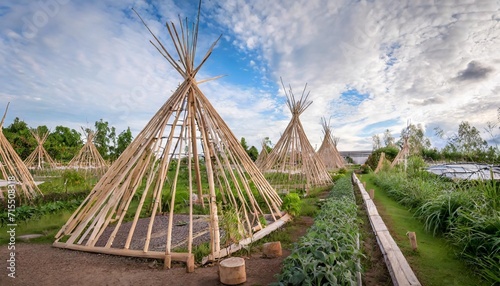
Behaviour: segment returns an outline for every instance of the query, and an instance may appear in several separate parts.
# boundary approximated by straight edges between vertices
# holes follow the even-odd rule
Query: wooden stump
[[[220,282],[227,285],[235,285],[240,284],[246,282],[246,278],[245,259],[238,257],[231,257],[220,262],[219,267],[219,272]]]
[[[280,241],[276,241],[278,242],[270,242],[263,244],[263,256],[267,258],[273,258],[282,256],[282,250]]]
[[[369,191],[369,195],[372,200],[374,199],[374,195],[375,191],[374,189],[370,189]]]

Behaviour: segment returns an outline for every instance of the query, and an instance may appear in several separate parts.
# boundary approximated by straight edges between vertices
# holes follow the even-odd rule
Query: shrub
[[[289,215],[296,216],[300,214],[301,207],[300,200],[301,202],[299,195],[296,193],[288,193],[283,200],[282,206],[282,210],[286,211]]]

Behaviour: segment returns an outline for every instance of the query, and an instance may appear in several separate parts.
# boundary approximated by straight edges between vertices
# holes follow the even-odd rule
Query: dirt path
[[[18,243],[16,247],[16,279],[7,276],[8,272],[6,268],[9,251],[6,245],[0,246],[0,260],[3,261],[0,270],[0,285],[90,285],[94,286],[107,285],[180,285],[184,286],[205,285],[222,285],[219,281],[217,270],[217,265],[196,268],[194,273],[186,274],[184,264],[174,264],[170,270],[164,270],[162,265],[158,264],[153,260],[124,257],[67,250],[53,247],[47,244],[40,244]],[[287,249],[283,249],[283,257],[271,259],[261,258],[261,254],[256,247],[256,252],[246,259],[246,269],[247,281],[244,285],[267,285],[275,281],[275,274],[280,272],[283,259],[291,252]],[[292,235],[296,239],[302,236],[313,222],[312,218],[301,218],[301,222],[296,222],[301,227],[296,227]]]

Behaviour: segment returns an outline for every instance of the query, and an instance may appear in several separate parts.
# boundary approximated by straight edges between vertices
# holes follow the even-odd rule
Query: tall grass
[[[494,180],[463,182],[455,182],[438,177],[422,170],[421,163],[411,163],[422,159],[414,158],[409,161],[407,174],[397,169],[381,173],[375,177],[374,183],[385,190],[391,197],[413,210],[415,216],[424,222],[425,229],[435,235],[444,235],[459,251],[458,255],[478,270],[479,274],[492,283],[500,283],[500,184]]]

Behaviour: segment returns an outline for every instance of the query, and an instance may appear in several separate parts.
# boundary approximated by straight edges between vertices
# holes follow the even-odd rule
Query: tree
[[[3,130],[5,136],[19,156],[23,160],[27,158],[37,145],[35,138],[31,135],[30,130],[27,124],[23,121],[16,117],[13,122],[13,123]]]
[[[114,148],[114,152],[112,158],[114,160],[118,158],[128,146],[132,141],[132,134],[129,126],[126,130],[121,132],[118,136],[117,141],[116,148]]]
[[[431,143],[429,139],[425,137],[424,128],[419,123],[418,125],[410,124],[407,128],[403,129],[402,133],[402,137],[407,136],[408,138],[408,142],[410,150],[410,154],[414,154],[421,155],[423,150],[427,149],[431,147]]]
[[[381,148],[381,140],[379,135],[377,134],[376,134],[372,136],[373,144],[373,150],[376,150]]]
[[[63,126],[56,126],[54,131],[48,136],[46,143],[46,149],[50,156],[56,160],[63,161],[68,161],[72,159],[76,154],[83,144],[80,133],[73,129]]]
[[[259,154],[258,150],[255,146],[251,146],[247,151],[247,152],[251,159],[255,162],[257,159]]]
[[[386,129],[385,133],[384,131],[384,138],[383,138],[385,146],[394,146],[395,144],[395,139],[392,135],[389,129]]]
[[[99,119],[101,120],[95,122],[95,131],[94,144],[101,155],[105,160],[108,159],[110,154],[111,130],[107,121],[103,121],[103,119]]]
[[[240,143],[244,150],[248,152],[249,147],[248,146],[245,138],[243,136],[240,141]]]
[[[479,131],[475,127],[470,125],[467,121],[462,121],[459,126],[458,131],[455,135],[448,139],[448,143],[443,150],[443,152],[447,158],[452,159],[456,159],[461,157],[462,159],[475,161],[484,159],[488,146],[487,142],[482,138]]]

